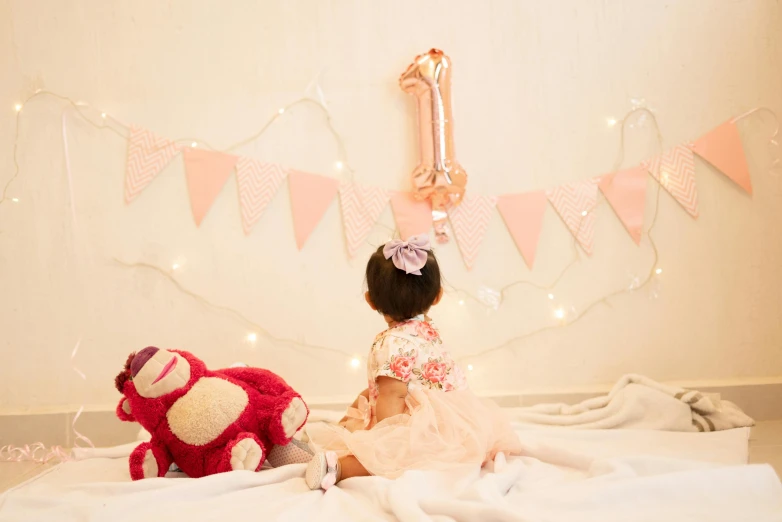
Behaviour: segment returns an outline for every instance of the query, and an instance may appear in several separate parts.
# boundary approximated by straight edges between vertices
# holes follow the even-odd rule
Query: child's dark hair
[[[386,259],[383,252],[385,246],[381,246],[371,255],[366,268],[366,278],[370,300],[378,312],[388,316],[396,321],[404,321],[426,312],[434,303],[441,291],[441,276],[437,259],[431,250],[427,252],[428,256],[425,266],[420,269],[421,275],[407,274],[395,266],[391,259]]]

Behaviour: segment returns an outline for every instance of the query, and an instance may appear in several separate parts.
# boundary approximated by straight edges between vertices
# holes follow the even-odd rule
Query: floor
[[[782,478],[782,420],[774,421],[759,422],[752,430],[750,440],[750,447],[749,451],[750,463],[766,463],[774,467],[778,475]],[[0,493],[25,481],[35,476],[47,468],[52,464],[40,464],[32,462],[0,462]]]

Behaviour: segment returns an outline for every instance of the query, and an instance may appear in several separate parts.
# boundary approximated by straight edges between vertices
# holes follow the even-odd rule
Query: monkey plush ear
[[[123,421],[130,422],[136,422],[136,420],[132,413],[129,402],[125,396],[123,396],[120,401],[116,409],[116,413],[118,418]]]

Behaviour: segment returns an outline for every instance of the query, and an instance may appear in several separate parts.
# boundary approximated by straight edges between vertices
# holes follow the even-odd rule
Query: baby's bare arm
[[[405,400],[408,392],[407,387],[407,383],[390,377],[381,376],[377,378],[379,393],[376,405],[376,417],[378,423],[387,418],[397,415],[405,413],[407,409]]]

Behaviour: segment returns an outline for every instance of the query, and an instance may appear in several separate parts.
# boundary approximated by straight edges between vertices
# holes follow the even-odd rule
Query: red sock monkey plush
[[[121,420],[139,422],[152,436],[151,441],[140,444],[132,453],[129,460],[132,480],[164,476],[173,462],[190,477],[198,477],[233,470],[259,470],[273,445],[286,445],[307,420],[308,409],[298,394],[277,375],[267,370],[256,368],[232,368],[210,371],[203,362],[188,352],[148,347],[130,355],[123,370],[115,379],[116,387],[123,395],[117,408],[117,415]]]

